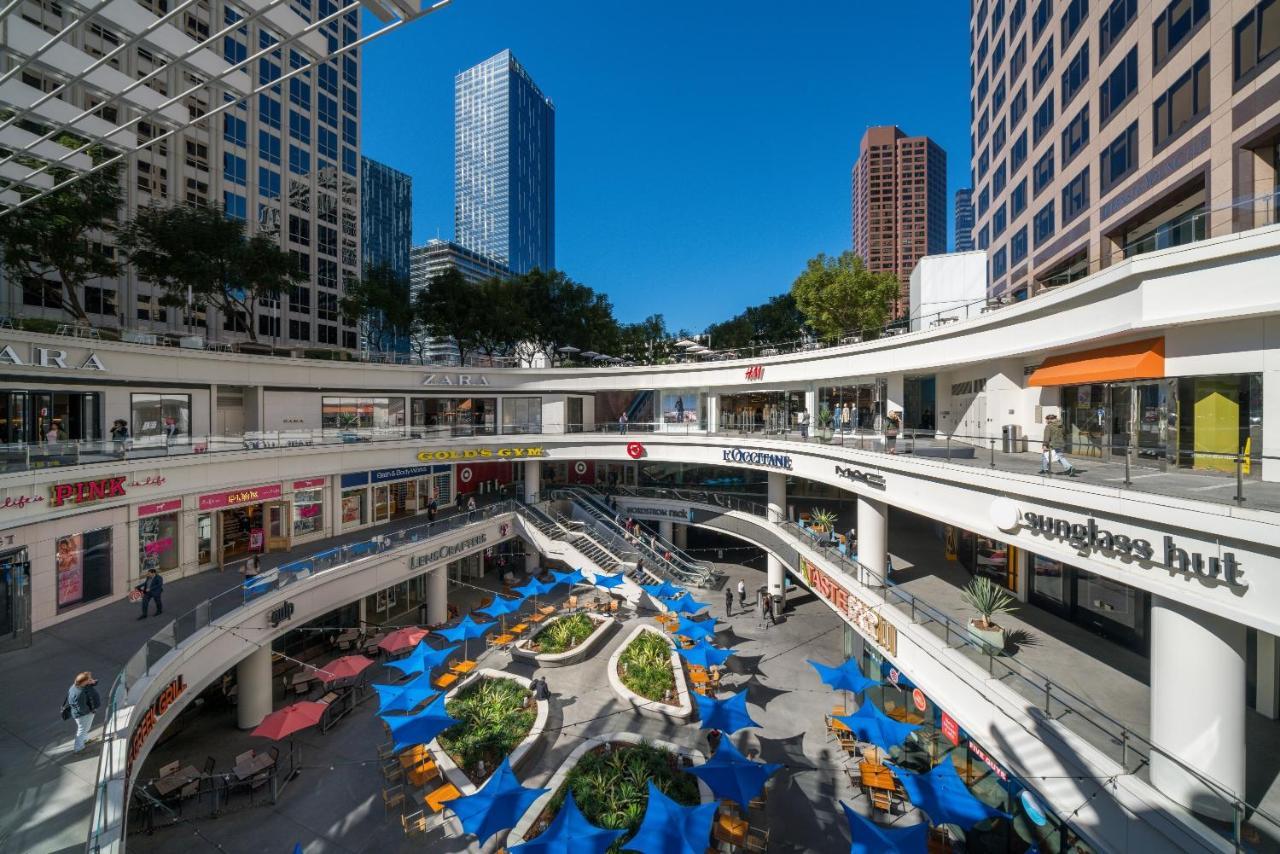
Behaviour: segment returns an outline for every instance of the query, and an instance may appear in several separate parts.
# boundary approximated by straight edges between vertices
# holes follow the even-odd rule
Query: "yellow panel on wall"
[[[1239,453],[1239,404],[1237,399],[1238,387],[1236,382],[1207,378],[1195,380],[1194,429],[1195,468],[1228,471],[1234,471],[1234,462],[1231,456]]]

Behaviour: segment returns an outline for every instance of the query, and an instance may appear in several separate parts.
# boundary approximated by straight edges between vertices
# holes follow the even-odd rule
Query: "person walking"
[[[626,413],[624,412],[619,415],[618,422],[619,430],[620,434],[627,434],[628,420]]]
[[[468,497],[467,506],[467,511],[470,513],[474,512],[477,508],[477,505],[474,496]]]
[[[76,727],[76,732],[73,751],[78,754],[83,751],[91,729],[96,711],[101,705],[101,699],[96,687],[97,681],[88,670],[77,675],[69,689],[63,708],[63,718],[74,720]]]
[[[807,410],[802,409],[797,416],[797,422],[799,429],[801,441],[807,441],[809,425],[809,415]]]
[[[887,417],[884,430],[885,444],[886,452],[890,454],[897,454],[896,445],[901,426],[900,417],[899,413],[895,412],[891,412]]]
[[[117,457],[121,459],[125,459],[128,448],[129,434],[129,429],[124,419],[116,419],[113,423],[110,432],[113,443],[114,452]]]
[[[710,755],[714,755],[717,751],[723,737],[723,733],[717,729],[709,729],[706,735]]]
[[[731,587],[725,586],[725,592],[726,617],[732,616],[733,591]]]
[[[141,605],[142,613],[137,619],[141,620],[147,618],[149,601],[154,600],[156,606],[155,613],[159,617],[162,613],[163,579],[155,568],[148,570],[146,575],[136,589],[142,593]]]
[[[438,511],[438,505],[436,497],[433,496],[429,501],[427,506],[428,520],[430,522],[434,522]]]
[[[1052,474],[1052,464],[1056,461],[1063,465],[1064,473],[1071,477],[1077,477],[1078,473],[1075,467],[1064,455],[1066,440],[1065,430],[1055,414],[1047,414],[1045,418],[1045,426],[1042,443],[1042,461],[1040,474]]]
[[[737,592],[739,600],[740,609],[745,612],[747,607],[745,598],[746,594],[745,579],[739,579],[737,586]]]
[[[766,596],[757,591],[756,602],[757,626],[760,630],[767,628],[765,614],[769,609]]]

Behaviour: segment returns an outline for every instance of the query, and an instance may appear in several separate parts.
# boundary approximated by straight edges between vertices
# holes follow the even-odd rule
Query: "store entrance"
[[[223,566],[264,552],[287,551],[291,544],[290,506],[286,500],[238,506],[219,511],[219,565]]]
[[[29,584],[29,564],[26,548],[19,548],[0,553],[0,652],[29,647],[31,642],[31,630]]]
[[[1172,384],[1165,381],[1145,381],[1113,384],[1111,388],[1110,420],[1111,424],[1110,456],[1122,458],[1128,454],[1131,464],[1152,465],[1164,469],[1168,460],[1168,418],[1170,411],[1176,412],[1176,392]]]

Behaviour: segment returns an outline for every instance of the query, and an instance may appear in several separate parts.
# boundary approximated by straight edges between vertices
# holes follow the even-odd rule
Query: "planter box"
[[[651,626],[642,624],[636,627],[610,657],[607,667],[607,675],[614,692],[640,714],[657,719],[674,722],[684,722],[692,719],[693,709],[682,665],[673,641],[661,631]],[[668,704],[643,697],[630,690],[622,681],[618,673],[618,664],[623,652],[632,641],[645,631],[659,636],[671,647],[670,662],[674,678],[676,695],[675,704]]]
[[[518,771],[534,759],[542,747],[543,737],[549,714],[549,701],[535,701],[536,716],[528,734],[515,748],[510,755],[510,763],[513,771]],[[464,795],[474,794],[478,788],[456,764],[437,740],[433,738],[428,747],[444,779],[454,785]],[[482,667],[469,674],[446,694],[446,701],[468,686],[483,678],[511,680],[528,689],[531,683],[530,679],[499,670]],[[491,774],[494,769],[487,769]]]
[[[541,667],[561,667],[576,664],[583,660],[594,651],[617,623],[615,618],[601,614],[589,613],[585,614],[597,625],[594,631],[576,647],[561,653],[541,653],[532,651],[529,646],[551,623],[543,624],[535,634],[523,639],[511,649],[511,654],[514,659],[532,662]]]
[[[679,756],[688,757],[697,765],[702,764],[704,756],[700,751],[657,739],[648,738],[631,732],[614,732],[585,740],[575,748],[545,784],[550,790],[534,802],[507,836],[505,845],[509,847],[527,841],[525,836],[563,784],[568,775],[583,755],[604,744],[646,744],[666,749]],[[710,789],[699,778],[698,785],[702,803],[708,803],[715,799]]]
[[[998,652],[1004,652],[1006,641],[1005,630],[993,624],[991,628],[987,629],[980,628],[972,618],[968,623],[970,633]]]

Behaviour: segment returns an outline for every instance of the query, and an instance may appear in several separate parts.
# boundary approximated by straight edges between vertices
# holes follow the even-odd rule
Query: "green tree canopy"
[[[453,339],[458,348],[460,360],[468,352],[476,348],[483,321],[483,295],[479,288],[466,281],[461,272],[451,267],[438,274],[416,296],[414,314],[422,330],[429,336]]]
[[[798,308],[814,331],[823,339],[833,339],[853,331],[860,331],[866,338],[878,336],[890,314],[891,302],[899,296],[899,284],[891,274],[870,272],[861,259],[851,251],[845,251],[836,259],[821,253],[809,261],[804,272],[793,283],[791,293]]]
[[[163,207],[154,205],[139,210],[136,218],[123,229],[121,244],[141,277],[154,283],[163,292],[162,303],[172,306],[186,306],[189,289],[193,305],[211,305],[227,316],[237,318],[237,326],[256,342],[256,329],[251,319],[261,299],[279,299],[283,290],[304,281],[304,275],[298,271],[290,255],[269,238],[258,234],[247,238],[245,221],[227,216],[217,207],[186,205]]]
[[[116,230],[122,197],[118,165],[112,165],[81,179],[61,190],[38,199],[0,218],[0,247],[3,251],[3,265],[6,275],[15,282],[38,286],[47,302],[59,304],[78,322],[88,322],[83,299],[83,287],[90,279],[115,277],[119,272],[119,265],[112,256],[96,250],[92,244]],[[56,182],[63,180],[70,174],[63,170],[50,170]]]
[[[605,295],[574,281],[559,270],[543,271],[536,269],[512,279],[512,283],[524,305],[524,328],[520,337],[521,356],[527,360],[538,354],[544,355],[550,365],[562,360],[561,347],[570,345],[583,350],[607,351],[616,348],[618,341],[618,325],[613,316],[612,305]]]
[[[747,347],[756,342],[766,342],[781,343],[798,339],[805,320],[804,316],[799,310],[791,293],[784,293],[773,297],[763,304],[748,307],[741,313],[728,320],[712,325],[707,329],[713,346],[718,349],[734,349]]]
[[[346,295],[340,300],[339,307],[346,320],[365,322],[370,349],[384,351],[394,347],[397,337],[407,335],[413,323],[415,315],[410,296],[409,277],[398,274],[388,262],[366,265],[359,281],[346,281]]]

